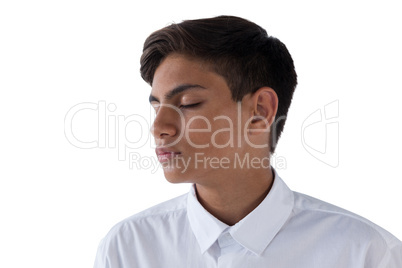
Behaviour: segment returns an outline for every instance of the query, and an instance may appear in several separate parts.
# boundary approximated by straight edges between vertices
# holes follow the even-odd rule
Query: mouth
[[[162,163],[170,160],[182,154],[181,153],[181,152],[172,151],[172,150],[165,148],[157,148],[155,151],[158,158],[158,161]]]

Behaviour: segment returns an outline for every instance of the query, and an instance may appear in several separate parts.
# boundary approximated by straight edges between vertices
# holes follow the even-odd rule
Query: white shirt
[[[228,226],[207,212],[198,201],[193,185],[189,193],[155,206],[131,217],[114,226],[100,244],[94,268],[193,268],[202,267],[209,268],[218,267],[237,268],[258,267],[289,268],[384,268],[402,268],[402,243],[396,238],[382,228],[359,216],[319,200],[290,190],[275,171],[274,183],[269,193],[260,205],[234,226]]]

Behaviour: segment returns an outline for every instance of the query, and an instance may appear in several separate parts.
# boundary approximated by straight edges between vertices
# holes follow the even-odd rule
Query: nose
[[[175,137],[178,132],[178,126],[180,123],[180,117],[177,112],[172,108],[165,106],[161,105],[153,123],[150,130],[155,139],[163,138],[168,137]]]

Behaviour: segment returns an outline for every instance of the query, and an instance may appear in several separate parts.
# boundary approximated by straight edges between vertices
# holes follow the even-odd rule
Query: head
[[[202,115],[211,120],[211,126],[203,119],[198,119],[191,122],[195,127],[196,122],[202,130],[211,128],[212,137],[223,142],[226,137],[222,132],[214,135],[212,131],[231,127],[235,128],[233,122],[224,124],[224,119],[215,120],[217,116],[221,116],[236,119],[238,108],[242,109],[241,118],[237,123],[248,124],[240,126],[242,131],[236,133],[226,133],[228,137],[239,140],[246,138],[260,144],[265,137],[267,145],[264,153],[269,154],[274,152],[279,138],[283,130],[287,114],[297,82],[297,77],[291,56],[284,44],[274,37],[268,35],[264,29],[253,23],[241,18],[230,16],[222,16],[214,18],[184,21],[178,24],[173,24],[151,34],[145,42],[141,63],[141,74],[144,80],[152,86],[152,100],[160,105],[162,96],[166,98],[168,91],[178,87],[183,89],[183,85],[198,85],[188,90],[181,91],[191,92],[197,96],[188,95],[188,99],[201,99],[209,97],[210,105],[214,100],[217,107],[204,107],[208,113]],[[155,131],[160,121],[157,114],[153,127],[153,132],[157,144],[167,144],[168,136],[181,134],[172,134]],[[178,110],[173,113],[179,114],[181,110],[183,99],[175,102],[170,98],[170,102],[166,101],[170,108],[160,106],[159,111],[165,110],[164,114],[173,112],[175,106]],[[195,117],[202,114],[201,107],[192,106],[190,113],[187,109],[180,115],[185,117],[181,123],[191,120],[185,116]],[[242,146],[230,146],[221,154],[226,155],[249,149]],[[259,128],[265,129],[265,136],[249,133]],[[237,134],[244,137],[235,137]],[[207,114],[212,112],[220,114]],[[206,148],[198,148],[202,151]]]

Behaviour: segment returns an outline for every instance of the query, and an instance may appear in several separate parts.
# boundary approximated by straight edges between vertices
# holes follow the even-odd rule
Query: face
[[[218,183],[221,178],[233,175],[237,171],[232,168],[236,155],[242,156],[246,151],[242,127],[248,118],[248,112],[239,110],[245,108],[243,103],[239,104],[232,100],[230,90],[224,78],[210,70],[207,65],[200,61],[177,54],[173,54],[164,59],[155,72],[150,99],[151,105],[155,108],[156,116],[151,131],[154,136],[157,147],[156,152],[164,170],[165,177],[171,182],[186,182],[210,184]]]

